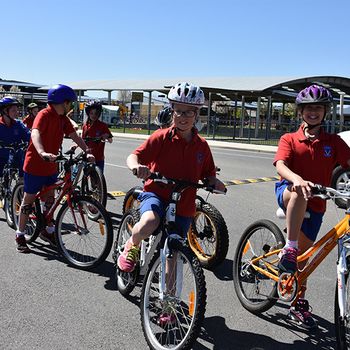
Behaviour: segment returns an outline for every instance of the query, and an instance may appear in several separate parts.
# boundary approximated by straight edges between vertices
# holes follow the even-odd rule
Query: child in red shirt
[[[31,137],[31,141],[26,154],[24,165],[24,194],[20,211],[18,227],[16,234],[17,251],[21,253],[29,253],[30,251],[26,243],[24,234],[27,221],[37,192],[41,190],[43,186],[48,186],[54,183],[57,179],[57,164],[53,162],[56,160],[64,135],[68,135],[74,141],[87,153],[89,148],[77,134],[69,120],[66,114],[71,108],[72,102],[76,100],[76,93],[68,86],[59,84],[52,87],[48,92],[48,107],[39,112],[33,123]],[[55,246],[54,231],[53,223],[48,223],[48,226],[40,234],[40,238]],[[46,193],[46,197],[42,198],[45,202],[46,209],[49,209],[52,204],[54,195],[52,191]],[[94,158],[92,154],[88,154],[87,158],[93,162]]]
[[[194,126],[199,115],[199,109],[204,103],[204,92],[197,86],[186,83],[180,83],[173,87],[168,94],[168,98],[172,104],[173,116],[173,126],[166,129],[161,129],[153,134],[127,158],[127,164],[130,170],[136,173],[138,178],[146,180],[143,193],[138,198],[141,202],[140,210],[141,219],[132,229],[132,237],[127,241],[123,252],[119,257],[117,262],[118,266],[122,271],[129,272],[133,271],[138,260],[140,242],[148,237],[155,231],[164,215],[164,210],[169,197],[169,190],[157,185],[151,180],[147,180],[151,172],[159,172],[165,176],[197,182],[206,178],[209,180],[209,184],[214,186],[216,190],[225,191],[225,186],[220,180],[216,179],[215,167],[211,152],[205,139],[199,136]],[[188,189],[182,193],[178,206],[176,222],[182,228],[182,232],[187,232],[195,211],[195,190]]]
[[[325,186],[330,186],[332,172],[336,164],[340,164],[344,167],[350,166],[350,149],[338,135],[328,134],[322,129],[322,124],[331,107],[332,97],[329,91],[322,86],[312,85],[299,92],[296,99],[296,103],[299,115],[303,118],[303,123],[297,132],[283,135],[280,140],[277,152],[274,160],[274,164],[282,180],[276,184],[276,193],[278,204],[286,212],[287,239],[286,244],[280,254],[280,261],[278,266],[280,271],[294,273],[305,266],[307,260],[297,264],[298,249],[301,254],[312,246],[318,234],[326,207],[325,201],[319,198],[312,198],[311,190],[315,183]],[[302,297],[292,304],[288,317],[299,325],[308,329],[318,327],[310,312],[308,301],[303,297],[307,286],[304,285]],[[310,214],[310,218],[305,218],[306,210]]]
[[[32,129],[33,124],[34,120],[37,115],[39,111],[39,108],[37,104],[35,103],[30,103],[27,108],[28,112],[28,115],[23,119],[23,123],[25,124],[28,129]]]
[[[102,104],[98,101],[92,101],[86,104],[85,111],[87,115],[87,120],[84,124],[82,130],[82,139],[91,138],[101,138],[102,141],[106,140],[111,144],[113,140],[112,135],[106,123],[99,120],[102,112]],[[102,173],[104,172],[104,154],[105,142],[94,141],[90,141],[86,140],[87,144],[95,158],[96,165],[101,169]]]

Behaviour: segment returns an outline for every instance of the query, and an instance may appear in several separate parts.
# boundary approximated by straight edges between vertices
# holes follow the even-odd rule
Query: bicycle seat
[[[283,209],[279,207],[276,211],[276,216],[280,219],[285,219],[286,217],[285,213]],[[305,218],[307,219],[310,218],[310,213],[307,211],[306,210],[304,217]]]

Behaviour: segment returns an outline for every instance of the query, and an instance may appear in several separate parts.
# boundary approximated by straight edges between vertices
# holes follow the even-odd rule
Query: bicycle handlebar
[[[27,148],[28,146],[28,142],[24,141],[15,142],[8,144],[7,144],[2,141],[0,141],[0,148],[4,149],[19,150],[17,149]]]
[[[335,189],[330,187],[327,187],[317,184],[316,183],[314,187],[312,187],[312,191],[313,197],[318,197],[323,199],[340,198],[350,199],[350,191],[339,191]]]
[[[207,184],[205,180],[203,184],[198,183],[194,183],[186,180],[182,180],[170,178],[164,176],[159,173],[157,173],[151,172],[150,176],[147,178],[153,180],[156,182],[161,182],[165,184],[176,185],[182,190],[183,190],[187,187],[192,187],[198,189],[203,189],[209,192],[219,194],[226,194],[227,189],[225,189],[226,191],[220,191],[215,189],[214,187]],[[137,176],[137,170],[133,168],[133,174]]]
[[[111,133],[107,138],[107,139],[102,139],[101,137],[86,137],[82,139],[86,142],[93,142],[98,143],[100,142],[105,143],[106,141],[108,138],[112,138],[113,136]]]

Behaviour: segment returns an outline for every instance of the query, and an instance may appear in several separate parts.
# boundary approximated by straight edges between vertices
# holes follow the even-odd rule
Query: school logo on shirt
[[[202,152],[198,152],[197,155],[197,163],[203,163],[204,159],[204,154]]]
[[[330,146],[324,146],[324,155],[327,159],[328,158],[332,156],[332,147]]]

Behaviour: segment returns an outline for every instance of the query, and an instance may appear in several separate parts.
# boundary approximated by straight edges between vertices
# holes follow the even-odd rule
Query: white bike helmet
[[[205,99],[203,91],[197,86],[186,82],[182,82],[177,84],[171,88],[168,94],[168,100],[173,103],[176,103],[192,105],[199,107],[203,106]]]

